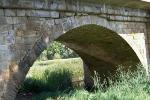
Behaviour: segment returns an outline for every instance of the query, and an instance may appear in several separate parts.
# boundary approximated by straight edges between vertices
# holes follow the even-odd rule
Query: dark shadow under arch
[[[109,29],[97,25],[91,24],[90,25],[86,25],[75,28],[67,32],[63,35],[56,39],[58,41],[64,44],[68,47],[72,49],[78,53],[83,60],[85,64],[89,67],[90,75],[94,76],[94,71],[97,71],[100,75],[101,77],[113,76],[115,73],[117,69],[117,66],[120,65],[125,66],[122,68],[126,70],[133,69],[131,70],[136,69],[136,65],[141,62],[140,61],[133,49],[129,45],[123,38],[113,31]]]
[[[99,59],[105,60],[105,61],[113,63],[115,65],[132,65],[140,62],[140,61],[134,51],[125,40],[116,33],[110,30],[100,26],[96,25],[85,25],[71,30],[66,33],[58,38],[57,41],[59,41],[63,43],[69,47],[82,55],[82,53],[95,57]]]
[[[118,35],[118,34],[111,30],[97,25],[89,24],[91,25],[86,25],[75,28],[67,32],[56,39],[56,41],[58,41],[64,44],[68,47],[75,51],[82,59],[85,64],[84,68],[85,72],[85,85],[89,87],[92,87],[93,83],[91,77],[92,76],[94,75],[94,71],[97,71],[100,76],[105,78],[108,76],[113,76],[118,68],[115,66],[121,65],[125,66],[124,69],[129,69],[129,66],[134,66],[130,68],[132,69],[136,69],[135,65],[140,62],[140,61],[137,56],[133,50],[125,40]],[[28,52],[28,54],[20,61],[19,66],[19,68],[20,72],[27,73],[29,69],[28,67],[32,66],[33,63],[42,52],[45,48],[46,50],[47,45],[44,40],[44,36],[42,36],[34,45],[32,50]]]
[[[64,24],[64,29],[60,29],[62,28],[63,24],[61,22],[57,25],[61,27],[57,32],[57,29],[55,25],[51,26],[55,28],[52,32],[51,36],[47,33],[46,29],[43,28],[41,36],[38,39],[33,45],[33,47],[26,51],[25,55],[17,62],[18,70],[18,72],[13,74],[10,79],[7,83],[8,85],[6,91],[7,94],[3,97],[9,98],[8,96],[12,97],[14,97],[18,90],[19,85],[20,86],[33,63],[42,52],[42,51],[46,49],[47,45],[47,43],[51,43],[55,37],[56,38],[57,38],[56,40],[61,42],[65,44],[67,46],[75,51],[82,58],[88,70],[84,71],[88,73],[89,72],[92,76],[94,70],[98,72],[102,75],[104,74],[106,75],[111,72],[112,73],[116,71],[116,66],[121,64],[125,66],[124,69],[129,69],[129,67],[127,66],[133,65],[133,66],[140,62],[137,56],[133,50],[124,39],[123,39],[116,33],[115,32],[101,26],[95,25],[89,24],[91,25],[86,25],[75,28],[69,31],[65,34],[59,37],[59,38],[56,37],[64,33],[66,29],[67,30],[68,30],[79,25],[84,24],[91,23],[91,21],[97,21],[95,20],[96,18],[98,22],[100,20],[96,17],[88,16],[94,20],[88,21],[87,18],[89,17],[83,17],[79,20],[76,18],[72,20],[75,21],[75,24],[68,22],[66,22],[67,24],[68,25]],[[87,79],[89,81],[90,77],[86,73],[85,80]],[[131,67],[132,69],[136,69],[135,67]],[[86,82],[89,83],[86,80],[85,83],[87,86]],[[13,93],[15,94],[12,96],[12,92]],[[67,19],[67,21],[71,20]],[[97,22],[92,22],[95,23]],[[112,23],[107,23],[110,24]]]

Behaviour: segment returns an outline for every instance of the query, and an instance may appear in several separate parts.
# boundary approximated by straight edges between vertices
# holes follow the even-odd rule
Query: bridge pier
[[[25,70],[23,71],[18,69],[18,65],[14,64],[16,65],[12,65],[9,67],[14,68],[14,67],[17,69],[10,69],[9,72],[5,73],[10,75],[9,76],[8,78],[3,85],[4,86],[0,86],[3,87],[3,92],[5,93],[1,94],[1,95],[0,99],[3,100],[14,100],[18,92],[18,90],[21,86],[21,85],[24,80],[26,76]]]
[[[84,83],[85,89],[87,89],[89,91],[93,89],[94,87],[94,82],[93,78],[94,78],[91,74],[91,72],[88,65],[85,64],[85,62],[83,62],[84,74]]]
[[[148,61],[146,68],[147,66],[146,70],[147,69],[146,71],[149,78],[150,80],[150,19],[148,19],[147,24],[147,28],[146,26],[147,31],[146,38],[147,36],[146,41],[147,47],[146,45],[147,51],[147,63]]]
[[[1,89],[0,96],[0,100],[14,100],[18,92],[18,91],[22,84],[30,68],[33,64],[34,62],[39,56],[43,51],[44,50],[47,48],[47,43],[45,41],[45,37],[43,36],[37,41],[36,42],[33,47],[34,49],[31,50],[27,52],[27,54],[25,55],[23,59],[21,59],[19,63],[15,62],[16,60],[15,58],[14,61],[11,61],[9,67],[5,73],[0,73],[2,79],[0,81],[0,91]],[[16,56],[18,56],[17,54]]]

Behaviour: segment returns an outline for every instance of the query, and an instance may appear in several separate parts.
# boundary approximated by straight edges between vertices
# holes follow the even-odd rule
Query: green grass
[[[30,70],[20,90],[20,91],[29,92],[33,92],[38,93],[44,91],[49,91],[53,92],[58,91],[62,91],[68,89],[73,88],[73,86],[72,81],[79,80],[83,80],[83,67],[82,60],[78,58],[75,58],[71,59],[59,59],[48,61],[36,62]]]
[[[33,80],[28,81],[28,80],[25,81],[24,85],[28,83],[30,91],[39,88],[38,93],[36,93],[29,99],[23,99],[19,98],[18,100],[150,100],[150,83],[144,71],[139,64],[138,68],[139,68],[137,71],[133,72],[128,71],[127,73],[124,72],[120,70],[118,70],[118,75],[117,73],[118,78],[116,82],[114,82],[110,80],[109,81],[110,86],[106,88],[104,84],[98,84],[100,80],[100,79],[96,73],[94,80],[95,80],[95,85],[97,88],[95,91],[91,92],[86,91],[82,88],[76,88],[68,89],[68,87],[72,87],[71,80],[72,82],[72,77],[82,77],[83,75],[82,63],[81,59],[70,59],[66,60],[61,60],[41,62],[35,63],[34,66],[30,71],[27,77],[27,80],[29,77],[36,80],[39,80],[32,83]],[[45,78],[45,74],[42,73],[46,71],[47,78],[49,79]],[[62,85],[62,83],[66,86],[65,88],[60,86]],[[28,88],[24,86],[24,90],[28,90]],[[57,86],[62,87],[59,90]],[[52,89],[47,90],[46,91],[47,87]],[[68,80],[63,83],[64,79]],[[42,67],[37,67],[42,65],[43,63]],[[46,89],[43,89],[44,85]],[[35,88],[36,85],[40,85],[36,87]],[[29,82],[31,82],[30,85],[29,84]],[[47,85],[44,84],[47,83]],[[49,65],[46,64],[51,64]]]
[[[29,75],[34,76],[34,74],[38,73],[37,71],[43,72],[44,71],[48,69],[48,70],[53,71],[57,70],[58,69],[64,69],[64,68],[70,71],[71,73],[72,71],[73,77],[83,77],[83,63],[81,59],[79,58],[73,58],[69,59],[59,59],[51,60],[43,61],[39,61],[34,63],[33,68],[32,66],[29,72],[27,77],[31,76]]]

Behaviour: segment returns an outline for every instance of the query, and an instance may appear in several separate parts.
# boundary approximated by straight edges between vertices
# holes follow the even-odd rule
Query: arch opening
[[[136,69],[136,65],[140,63],[140,61],[138,57],[130,45],[117,33],[111,30],[101,26],[93,24],[88,24],[90,25],[84,25],[73,29],[67,32],[56,39],[56,41],[58,41],[64,44],[68,47],[72,49],[78,53],[83,60],[90,73],[89,75],[94,76],[94,71],[95,71],[99,74],[102,79],[102,80],[108,77],[112,77],[116,75],[115,74],[118,68],[117,66],[120,65],[122,66],[124,70],[134,70]],[[89,82],[90,76],[85,76],[85,80],[88,80]],[[91,84],[90,82],[84,83],[88,86],[90,86],[89,83]],[[87,75],[87,72],[85,72],[85,75]]]
[[[13,83],[17,86],[19,86],[22,81],[23,81],[25,76],[32,65],[37,58],[46,47],[48,42],[52,42],[55,38],[57,38],[56,41],[59,41],[75,51],[83,60],[87,69],[88,66],[88,70],[92,77],[94,73],[94,71],[100,72],[99,73],[101,77],[106,76],[110,73],[114,74],[114,73],[117,69],[116,65],[120,65],[125,66],[124,69],[129,69],[129,67],[127,66],[133,65],[132,69],[137,69],[133,66],[140,62],[134,51],[128,44],[128,43],[117,34],[116,29],[113,29],[115,31],[112,31],[109,29],[102,27],[103,26],[111,28],[112,30],[112,27],[108,27],[114,24],[112,23],[107,21],[107,20],[91,16],[86,16],[88,17],[73,17],[66,19],[58,20],[58,22],[56,18],[56,23],[48,24],[44,22],[42,26],[42,27],[35,31],[33,27],[28,27],[24,30],[28,30],[32,31],[33,29],[36,35],[39,30],[40,36],[39,36],[35,38],[34,44],[29,41],[28,41],[31,46],[28,50],[23,51],[23,53],[21,59],[19,57],[16,65],[18,66],[18,71],[19,73],[12,75],[12,77],[16,77],[19,82],[15,84],[15,81],[10,81],[11,85]],[[7,90],[7,95],[11,95],[14,91],[12,91],[16,89],[15,94],[18,88],[10,86]],[[88,72],[86,70],[85,73],[85,77],[89,82],[90,76],[86,76]],[[103,22],[109,24],[107,25],[109,26],[103,25],[102,26]],[[32,26],[37,26],[40,24],[36,23],[38,24],[36,24]],[[23,42],[22,44],[25,44],[21,39],[20,42]],[[66,30],[71,30],[67,32],[66,32]],[[27,34],[28,37],[31,34]],[[17,56],[18,58],[18,54],[14,54]],[[66,33],[62,35],[65,31]],[[89,24],[90,25],[85,25],[85,24]],[[95,24],[91,24],[91,23],[95,23]],[[61,36],[59,38],[56,37]],[[26,25],[29,26],[31,25]],[[81,26],[79,27],[76,26]],[[14,80],[16,79],[11,79]]]
[[[57,92],[59,91],[62,92],[66,93],[74,88],[74,87],[79,86],[83,86],[83,62],[82,60],[76,52],[71,49],[67,47],[61,43],[55,41],[52,43],[46,48],[45,49],[36,60],[30,69],[23,84],[19,94],[17,97],[18,98],[21,96],[21,98],[27,97],[20,95],[25,92],[25,94],[32,93],[39,93],[44,91]],[[50,56],[51,54],[51,58]],[[22,90],[23,88],[23,92]],[[24,90],[25,89],[27,90]]]

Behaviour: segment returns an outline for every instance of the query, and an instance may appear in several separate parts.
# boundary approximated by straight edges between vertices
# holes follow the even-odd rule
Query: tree
[[[57,54],[57,57],[60,56],[58,57],[63,59],[70,58],[74,58],[79,56],[75,53],[75,52],[64,45],[58,42],[54,41],[51,45],[50,43],[50,46],[43,52],[39,58],[41,60],[51,60],[57,58],[55,57]]]

